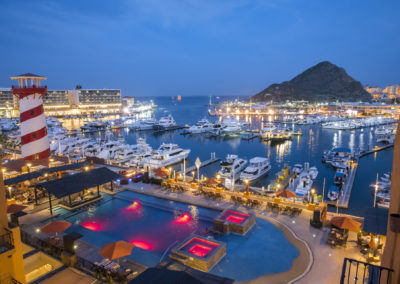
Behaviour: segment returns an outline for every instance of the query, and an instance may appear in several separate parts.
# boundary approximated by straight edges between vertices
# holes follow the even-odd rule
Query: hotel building
[[[43,98],[44,104],[44,108],[46,115],[51,116],[82,115],[97,114],[120,114],[122,105],[121,94],[121,90],[117,89],[76,89],[74,90],[48,90],[47,95]],[[18,99],[12,95],[12,89],[0,89],[0,115],[6,117],[15,117],[19,116],[18,103]]]

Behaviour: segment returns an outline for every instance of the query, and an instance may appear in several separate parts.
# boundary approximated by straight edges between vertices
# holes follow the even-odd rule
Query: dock
[[[245,135],[240,138],[243,140],[249,141],[254,139],[260,137],[260,134],[255,133],[252,133]]]
[[[350,172],[345,184],[342,189],[339,197],[337,201],[327,201],[327,205],[337,206],[337,207],[346,209],[348,208],[352,190],[354,182],[358,167],[358,161],[359,163],[358,157],[353,163],[352,167],[350,168]]]
[[[375,146],[375,148],[369,151],[361,152],[359,156],[359,158],[365,157],[366,156],[380,151],[388,149],[394,146],[393,142],[392,144],[389,144],[381,147],[377,146]]]
[[[215,155],[215,153],[212,153],[211,158],[207,160],[201,162],[201,164],[199,168],[203,168],[204,167],[212,164],[217,162],[221,160],[220,158],[216,158]],[[191,166],[186,168],[185,174],[189,173],[193,171],[196,171],[197,169],[195,165]],[[183,173],[183,168],[181,172]]]
[[[163,133],[168,131],[172,131],[179,130],[187,128],[186,126],[173,126],[175,127],[171,127],[157,130],[153,131],[153,134],[158,134]]]

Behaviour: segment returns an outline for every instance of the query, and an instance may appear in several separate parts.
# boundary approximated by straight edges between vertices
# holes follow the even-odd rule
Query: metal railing
[[[387,268],[380,266],[374,265],[369,263],[348,258],[344,258],[344,261],[342,269],[342,273],[340,281],[341,284],[358,283],[377,284],[386,283],[390,284],[391,276],[393,269]]]
[[[14,243],[13,239],[12,232],[7,230],[7,232],[1,235],[0,236],[0,253],[3,253],[8,251],[14,248]]]

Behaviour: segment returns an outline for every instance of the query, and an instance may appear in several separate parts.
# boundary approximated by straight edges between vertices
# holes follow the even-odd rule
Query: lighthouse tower
[[[16,76],[10,78],[18,81],[18,86],[12,86],[13,95],[17,96],[19,100],[20,120],[21,147],[22,157],[25,160],[40,160],[47,159],[50,155],[49,139],[48,138],[46,121],[43,108],[43,102],[42,97],[47,94],[47,86],[40,86],[42,80],[46,80],[45,77],[29,73]]]

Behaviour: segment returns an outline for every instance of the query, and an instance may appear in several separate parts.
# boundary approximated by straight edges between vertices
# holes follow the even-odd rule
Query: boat
[[[153,151],[152,155],[144,165],[152,169],[156,168],[165,167],[175,164],[180,162],[188,156],[190,152],[190,149],[184,149],[180,148],[177,144],[169,144],[163,143],[157,150]]]
[[[309,174],[305,171],[303,171],[299,176],[299,182],[297,186],[296,185],[295,193],[299,196],[304,196],[308,194],[311,189],[313,182]]]
[[[329,190],[328,189],[328,193],[327,196],[329,200],[333,201],[337,200],[339,196],[340,190],[337,186],[331,186]]]
[[[341,170],[337,171],[336,172],[334,178],[334,185],[340,188],[342,188],[345,182],[346,178],[346,177],[345,173]]]
[[[301,164],[295,164],[293,167],[293,172],[297,173],[295,174],[300,174],[303,170],[303,165]]]
[[[128,128],[131,130],[137,130],[141,131],[145,130],[149,130],[153,129],[155,125],[157,125],[158,122],[153,118],[148,118],[150,119],[139,120],[132,123],[128,125]]]
[[[266,158],[260,157],[256,157],[251,159],[250,158],[249,164],[240,175],[240,179],[243,181],[247,180],[252,181],[256,180],[265,175],[271,170],[271,166],[269,160]]]
[[[160,129],[167,129],[171,128],[176,127],[176,123],[174,119],[170,113],[168,116],[160,118],[160,119],[157,125],[156,123],[153,128]]]
[[[247,164],[247,161],[238,157],[237,155],[228,154],[225,160],[220,163],[221,166],[221,170],[217,173],[220,174],[222,178],[233,180],[237,181],[240,177],[240,174],[245,168]]]
[[[194,125],[188,128],[187,131],[188,132],[192,134],[195,134],[208,132],[213,130],[213,124],[211,123],[206,119],[203,119],[199,121]]]
[[[131,146],[132,150],[133,149],[134,153],[133,157],[125,164],[128,166],[143,167],[145,162],[146,162],[151,158],[153,150],[146,142],[146,140],[142,138],[138,138],[137,140],[137,144]]]
[[[308,169],[308,173],[313,180],[315,180],[317,177],[319,172],[318,171],[316,167],[311,167]]]
[[[270,138],[271,134],[271,132],[275,130],[277,127],[273,124],[265,124],[263,128],[260,131],[261,139],[266,140],[268,140]]]
[[[341,147],[333,148],[333,149],[329,151],[324,151],[322,159],[323,162],[331,163],[332,162],[338,162],[336,161],[343,162],[347,162],[351,160],[353,155],[351,150],[348,148]]]
[[[103,159],[106,161],[113,159],[114,159],[115,154],[119,151],[122,151],[124,147],[119,141],[111,141],[103,145],[102,151],[97,155],[98,158]]]
[[[381,134],[377,135],[377,142],[380,143],[389,144],[393,144],[395,139],[395,134],[391,133],[387,133],[385,134]]]
[[[130,160],[135,156],[135,152],[134,151],[131,147],[127,146],[116,152],[114,156],[113,162],[119,164],[125,163],[126,162]]]

